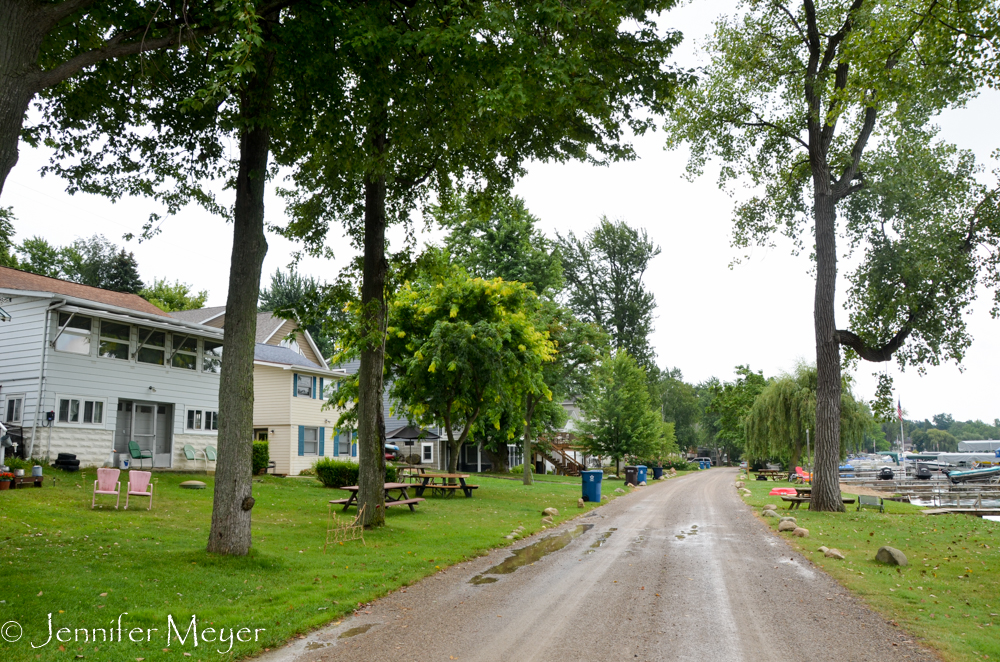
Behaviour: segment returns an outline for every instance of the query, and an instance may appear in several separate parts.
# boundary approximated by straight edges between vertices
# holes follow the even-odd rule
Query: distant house
[[[103,465],[127,455],[129,441],[136,441],[141,449],[152,451],[154,467],[179,469],[190,468],[182,448],[189,443],[199,451],[217,442],[219,374],[223,358],[222,329],[170,316],[140,297],[0,267],[0,297],[7,315],[0,325],[0,411],[6,425],[22,427],[25,448],[31,455],[53,458],[60,452],[75,454],[82,466]]]
[[[292,320],[284,320],[267,312],[258,314],[254,366],[254,407],[253,414],[254,438],[269,441],[270,459],[275,462],[275,474],[296,475],[324,456],[357,461],[356,433],[335,429],[339,412],[323,408],[339,381],[348,374],[342,370],[331,370],[308,332]],[[176,319],[221,329],[225,326],[225,306],[170,313]]]

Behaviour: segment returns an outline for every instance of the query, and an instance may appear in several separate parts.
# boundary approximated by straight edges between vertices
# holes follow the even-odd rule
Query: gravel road
[[[517,544],[521,549],[547,537],[562,534],[566,546],[507,574],[488,574],[488,570],[512,556],[509,548],[454,567],[374,603],[361,614],[258,658],[264,662],[361,661],[367,662],[460,660],[486,662],[544,660],[663,660],[758,661],[938,660],[936,656],[878,616],[784,543],[743,504],[734,490],[735,470],[715,469],[644,487],[578,519]],[[489,583],[469,583],[478,576]]]

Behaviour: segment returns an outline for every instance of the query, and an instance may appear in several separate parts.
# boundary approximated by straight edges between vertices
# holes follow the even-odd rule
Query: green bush
[[[252,449],[252,472],[255,476],[263,469],[267,469],[269,462],[269,445],[267,441],[254,441]]]
[[[48,466],[44,459],[36,458],[24,460],[14,456],[6,456],[3,464],[6,464],[12,472],[18,469],[25,469],[25,475],[31,475],[32,466],[38,465],[44,467]]]
[[[511,468],[509,472],[514,475],[523,475],[524,464],[522,464]],[[535,467],[529,464],[529,469],[531,473],[535,473]]]
[[[337,460],[325,457],[315,462],[313,468],[320,481],[327,487],[334,488],[357,485],[359,473],[358,464],[353,462]],[[387,466],[385,482],[396,482],[398,475],[398,469],[393,466]]]

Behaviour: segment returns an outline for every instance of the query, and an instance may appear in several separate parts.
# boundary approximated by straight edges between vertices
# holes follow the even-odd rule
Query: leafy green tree
[[[957,3],[925,0],[904,4],[883,0],[807,0],[790,4],[748,0],[737,17],[720,19],[707,47],[711,60],[701,84],[683,96],[679,109],[666,120],[670,146],[690,144],[690,172],[699,173],[711,158],[722,162],[720,184],[748,181],[762,192],[737,206],[734,245],[770,244],[776,231],[791,236],[799,249],[815,241],[816,284],[814,314],[818,366],[816,475],[811,508],[842,512],[838,473],[840,439],[841,345],[848,348],[848,358],[886,362],[911,339],[897,358],[907,364],[959,357],[968,340],[959,311],[968,304],[976,273],[984,267],[973,247],[997,244],[996,200],[972,182],[966,156],[936,143],[927,119],[943,108],[960,103],[974,93],[984,57],[994,55],[986,44],[996,33],[997,6],[992,0]],[[850,330],[836,328],[837,236],[843,230],[862,264],[851,277]],[[880,415],[884,415],[890,394],[888,383],[882,382]],[[838,231],[838,209],[844,212],[848,223]]]
[[[914,447],[920,452],[930,451],[945,452],[956,452],[958,448],[957,444],[958,440],[948,432],[940,429],[933,428],[926,430],[922,430],[915,432],[912,436]]]
[[[580,444],[591,454],[612,459],[616,465],[616,471],[620,471],[620,461],[627,456],[648,457],[660,451],[668,432],[668,425],[663,423],[657,410],[649,395],[645,371],[627,351],[619,351],[612,355],[606,355],[595,371],[595,388],[581,399],[580,405],[584,415],[579,424],[581,432]]]
[[[682,372],[677,367],[661,373],[657,387],[663,420],[673,423],[677,442],[682,449],[697,447],[704,439],[705,433],[701,426],[703,409],[696,387],[683,381]]]
[[[59,248],[51,244],[45,239],[39,236],[35,236],[25,240],[14,249],[19,257],[18,268],[28,272],[53,278],[61,278],[65,277],[66,260],[65,253]]]
[[[555,350],[553,343],[532,324],[530,314],[536,296],[523,284],[471,279],[460,272],[442,280],[423,279],[404,285],[391,301],[386,340],[388,373],[392,380],[391,396],[404,405],[417,424],[441,426],[446,433],[449,451],[449,472],[455,473],[461,447],[480,418],[500,429],[502,412],[523,409],[525,394],[541,392],[550,397],[551,393],[542,380],[542,364],[552,360]]]
[[[104,284],[105,289],[134,294],[139,294],[144,286],[138,272],[137,262],[132,252],[127,252],[123,248],[113,255],[107,266]]]
[[[166,278],[161,279],[155,278],[152,285],[144,288],[138,293],[142,297],[166,312],[172,312],[201,309],[208,299],[208,290],[203,290],[196,293],[192,292],[191,285],[176,280],[172,283],[168,282]]]
[[[711,387],[714,396],[708,411],[718,417],[716,439],[726,446],[730,457],[736,457],[736,451],[743,451],[747,448],[746,433],[746,420],[757,397],[768,384],[761,371],[753,372],[749,366],[739,365],[735,370],[737,377],[733,382],[714,383]]]
[[[108,286],[112,265],[118,252],[118,247],[100,234],[96,234],[88,239],[78,239],[61,249],[63,278],[82,284],[107,289],[115,289]]]
[[[328,14],[298,25],[308,36],[327,29],[328,37],[320,41],[340,48],[316,48],[310,38],[289,38],[286,43],[299,49],[287,60],[298,76],[288,118],[301,118],[282,139],[277,162],[292,169],[294,186],[288,193],[292,219],[286,234],[305,240],[309,249],[321,252],[330,222],[342,222],[363,254],[361,293],[359,385],[359,503],[364,504],[369,524],[381,524],[383,417],[381,413],[387,269],[385,229],[391,223],[404,222],[433,186],[442,200],[457,188],[485,189],[488,198],[509,189],[528,159],[605,161],[632,157],[632,149],[620,141],[624,127],[639,135],[652,126],[651,114],[637,112],[640,107],[663,113],[685,75],[662,65],[681,35],[658,27],[652,18],[673,6],[676,0],[592,3],[585,0],[440,5],[426,0],[402,3],[377,2],[330,7]]]
[[[934,425],[937,429],[947,431],[955,424],[954,418],[950,414],[942,413],[943,414],[934,415],[932,418]]]
[[[563,284],[561,263],[553,243],[537,229],[538,219],[527,210],[524,200],[518,197],[502,197],[490,203],[467,196],[449,205],[434,207],[431,212],[438,224],[450,231],[444,242],[454,261],[474,277],[495,278],[526,283],[537,293],[551,295],[559,291]]]
[[[307,330],[324,357],[328,358],[336,352],[334,338],[327,334],[318,322],[304,323],[297,315],[297,310],[309,305],[310,302],[318,302],[323,285],[314,277],[301,275],[294,269],[290,269],[287,273],[278,268],[271,277],[270,286],[260,290],[258,310],[272,312],[280,316],[300,320],[300,324]],[[326,309],[326,315],[338,312]]]
[[[14,250],[13,238],[15,233],[12,222],[13,220],[13,214],[9,208],[0,208],[0,266],[9,267],[18,267],[18,262]]]
[[[751,460],[779,459],[787,463],[790,468],[798,466],[803,452],[806,448],[807,432],[815,429],[817,374],[815,366],[800,364],[792,374],[785,374],[769,381],[756,397],[745,419],[746,457]],[[873,420],[867,406],[855,400],[847,382],[841,392],[841,442],[840,457],[845,456],[848,448],[861,446]]]
[[[649,336],[652,331],[653,313],[656,306],[654,295],[641,282],[650,261],[660,253],[660,248],[650,241],[645,230],[636,230],[622,221],[613,222],[603,216],[596,228],[579,239],[571,232],[565,237],[559,236],[558,245],[567,287],[567,299],[569,307],[584,320],[595,323],[610,333],[615,351],[624,350],[630,353],[640,364],[650,369],[653,365],[654,354],[649,344]]]

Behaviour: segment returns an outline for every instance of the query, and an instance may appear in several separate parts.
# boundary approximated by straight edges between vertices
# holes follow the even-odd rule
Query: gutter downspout
[[[36,398],[32,429],[31,440],[29,445],[27,454],[30,459],[33,455],[34,447],[37,431],[39,415],[42,408],[42,400],[44,393],[44,383],[48,344],[48,340],[50,325],[49,320],[51,311],[59,307],[66,305],[66,299],[59,302],[54,302],[47,307],[44,318],[44,329],[42,351],[39,374],[39,384]]]

